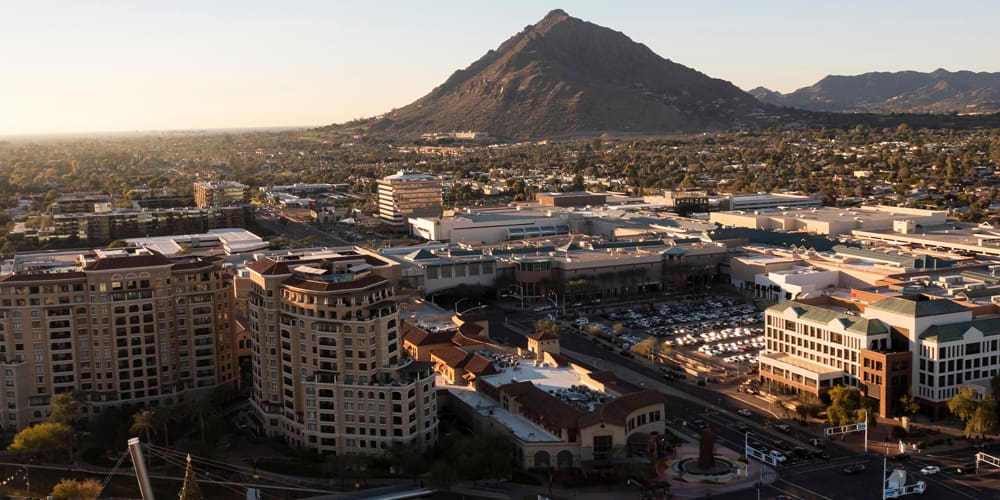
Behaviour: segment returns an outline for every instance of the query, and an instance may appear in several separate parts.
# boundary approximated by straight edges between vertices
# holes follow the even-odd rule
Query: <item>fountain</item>
[[[741,467],[733,461],[722,456],[714,454],[715,442],[715,434],[710,428],[706,428],[701,431],[699,438],[698,456],[687,456],[673,462],[671,468],[678,478],[685,481],[698,481],[719,483],[726,482],[739,477]]]

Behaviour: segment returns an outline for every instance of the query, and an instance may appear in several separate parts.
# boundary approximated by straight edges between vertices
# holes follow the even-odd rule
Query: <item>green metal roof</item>
[[[847,327],[848,331],[869,335],[884,334],[889,332],[888,328],[882,321],[863,318],[858,318],[851,326]]]
[[[1000,335],[1000,318],[991,318],[944,325],[935,325],[930,327],[920,334],[920,338],[924,340],[933,340],[939,343],[956,341],[962,339],[967,332],[974,328],[980,331],[985,336],[989,336]]]
[[[907,315],[913,317],[923,317],[955,313],[960,312],[969,311],[969,309],[953,301],[945,299],[929,299],[924,296],[919,296],[919,298],[913,299],[898,297],[890,297],[871,304],[868,307],[894,313]]]
[[[770,307],[769,310],[776,312],[784,312],[789,309],[793,310],[798,318],[819,323],[827,324],[835,320],[841,324],[846,331],[866,335],[875,335],[889,333],[888,327],[879,320],[865,318],[847,314],[819,306],[815,306],[794,301],[787,301]]]

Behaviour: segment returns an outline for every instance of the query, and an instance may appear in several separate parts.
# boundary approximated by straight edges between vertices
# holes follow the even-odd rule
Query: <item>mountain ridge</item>
[[[445,81],[414,102],[374,119],[368,128],[371,132],[397,136],[416,136],[426,133],[472,130],[502,137],[525,138],[617,132],[638,133],[668,133],[726,129],[751,124],[776,108],[761,103],[729,82],[711,77],[662,57],[620,32],[573,17],[558,8],[508,39],[466,67],[453,72]]]
[[[974,72],[966,70],[954,71],[939,68],[931,72],[922,72],[909,70],[893,72],[870,72],[857,75],[828,75],[814,84],[786,94],[759,87],[748,92],[764,103],[813,111],[864,113],[923,113],[940,114],[951,113],[984,114],[1000,112],[1000,73]]]

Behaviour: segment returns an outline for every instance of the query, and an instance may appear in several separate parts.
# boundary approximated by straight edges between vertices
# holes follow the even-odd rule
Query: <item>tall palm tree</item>
[[[134,414],[133,415],[133,422],[129,429],[131,433],[144,435],[147,443],[150,442],[150,434],[155,428],[157,422],[153,410],[149,409],[143,409]]]

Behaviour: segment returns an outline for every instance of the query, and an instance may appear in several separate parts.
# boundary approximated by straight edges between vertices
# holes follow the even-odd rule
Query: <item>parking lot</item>
[[[762,312],[755,306],[735,297],[710,297],[704,301],[663,303],[642,310],[628,309],[605,313],[596,318],[581,316],[574,320],[577,327],[582,331],[597,329],[604,335],[611,336],[621,348],[628,350],[649,337],[657,338],[661,344],[707,360],[712,358],[716,363],[729,365],[740,370],[748,370],[758,363],[757,353],[763,346]],[[616,333],[615,324],[621,324]]]

